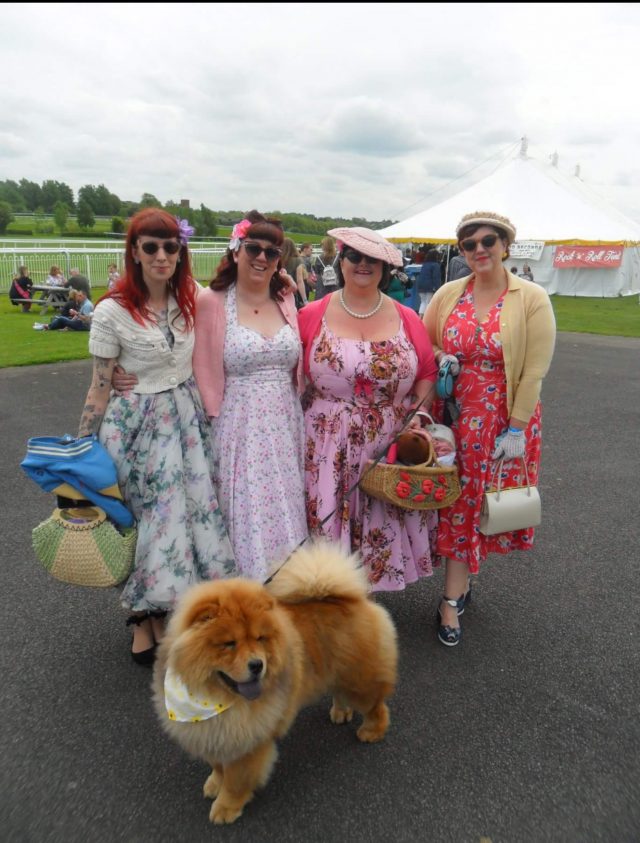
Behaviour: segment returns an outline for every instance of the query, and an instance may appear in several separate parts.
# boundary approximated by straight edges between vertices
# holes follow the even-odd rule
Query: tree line
[[[0,233],[4,233],[17,213],[32,213],[36,219],[38,229],[43,233],[53,233],[53,225],[63,235],[71,218],[75,216],[79,229],[87,232],[94,228],[96,216],[111,217],[111,230],[115,233],[123,233],[126,228],[126,219],[144,207],[162,207],[171,213],[187,219],[196,230],[196,235],[202,237],[214,237],[218,232],[218,226],[231,226],[243,218],[245,211],[214,211],[201,204],[199,208],[186,208],[174,200],[162,204],[152,193],[143,193],[139,202],[122,200],[104,185],[85,185],[80,188],[76,198],[70,186],[61,181],[45,180],[40,184],[23,178],[18,182],[11,180],[0,181]],[[291,213],[275,210],[264,213],[281,220],[286,231],[304,234],[323,235],[329,228],[343,226],[362,226],[370,228],[382,228],[392,224],[393,220],[369,221],[363,218],[341,218],[317,217],[313,214]],[[53,223],[43,223],[45,216],[53,216]]]

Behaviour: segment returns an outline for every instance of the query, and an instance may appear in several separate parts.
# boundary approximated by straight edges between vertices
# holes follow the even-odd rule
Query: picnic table
[[[60,308],[68,301],[69,288],[65,287],[44,285],[33,285],[31,289],[32,299],[23,301],[30,301],[41,306],[41,314],[46,313],[49,307]],[[41,292],[44,294],[38,299],[32,298],[35,292]]]

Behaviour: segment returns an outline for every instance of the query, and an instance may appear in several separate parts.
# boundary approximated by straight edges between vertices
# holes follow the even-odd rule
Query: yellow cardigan
[[[556,327],[554,314],[549,297],[545,290],[536,284],[507,272],[508,287],[500,317],[500,332],[507,384],[507,404],[509,416],[527,422],[533,414],[540,395],[542,380],[549,368],[554,351]],[[435,352],[442,351],[442,341],[445,324],[473,275],[444,284],[433,296],[424,318]]]

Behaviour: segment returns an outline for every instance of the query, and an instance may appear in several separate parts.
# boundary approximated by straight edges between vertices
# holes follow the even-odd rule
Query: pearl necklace
[[[344,300],[343,290],[341,289],[339,293],[339,297],[340,303],[344,310],[351,316],[358,319],[366,319],[371,317],[379,311],[383,302],[383,296],[379,290],[379,299],[377,305],[370,312],[362,314],[352,311],[346,304]]]

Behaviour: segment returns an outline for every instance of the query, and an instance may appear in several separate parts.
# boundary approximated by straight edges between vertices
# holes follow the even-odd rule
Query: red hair
[[[178,222],[174,216],[159,208],[147,208],[136,213],[131,219],[127,230],[125,256],[125,271],[115,289],[105,294],[101,299],[112,298],[128,310],[134,320],[143,325],[146,320],[155,322],[155,318],[148,305],[149,292],[143,279],[141,264],[136,263],[133,256],[133,248],[141,234],[159,238],[180,238]],[[195,300],[196,290],[192,275],[187,245],[181,244],[179,259],[174,274],[168,282],[169,289],[176,300],[189,330],[193,328],[195,317]]]

